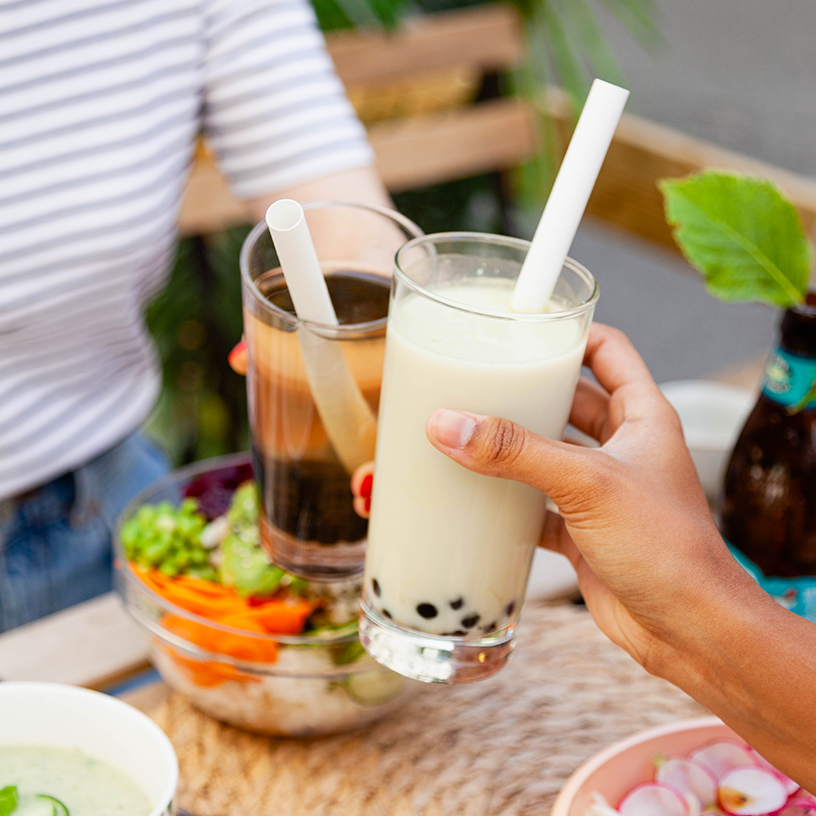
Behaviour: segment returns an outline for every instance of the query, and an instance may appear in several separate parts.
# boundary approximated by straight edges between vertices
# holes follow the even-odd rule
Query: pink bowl
[[[654,781],[653,758],[659,754],[670,756],[685,756],[693,750],[709,742],[725,738],[742,740],[716,717],[705,717],[676,722],[644,730],[614,744],[591,757],[574,772],[560,792],[553,806],[551,816],[583,816],[592,801],[592,792],[600,793],[615,808],[621,798],[638,784]]]

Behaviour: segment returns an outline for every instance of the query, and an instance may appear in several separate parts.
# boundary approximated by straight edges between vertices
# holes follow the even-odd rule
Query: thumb
[[[577,491],[582,492],[592,484],[594,468],[585,448],[542,437],[517,424],[506,419],[482,416],[448,409],[439,409],[426,422],[426,436],[436,448],[467,469],[481,474],[523,482],[543,492],[560,506],[568,504]]]

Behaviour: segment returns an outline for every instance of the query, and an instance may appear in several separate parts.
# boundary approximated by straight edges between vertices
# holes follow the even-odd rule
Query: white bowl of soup
[[[169,816],[178,781],[178,763],[174,749],[163,731],[145,715],[122,701],[95,691],[50,683],[0,682],[0,795],[13,805],[12,816],[47,813],[57,816],[150,816]]]

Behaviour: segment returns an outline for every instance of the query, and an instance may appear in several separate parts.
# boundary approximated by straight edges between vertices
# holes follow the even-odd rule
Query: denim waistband
[[[25,525],[33,527],[42,527],[52,523],[69,511],[75,499],[75,480],[74,473],[66,473],[41,486],[14,497],[0,500],[0,525],[4,516],[9,517],[16,515]]]
[[[47,484],[14,498],[0,501],[0,632],[92,597],[110,589],[111,535],[119,515],[136,493],[168,471],[168,463],[161,453],[141,434],[135,433],[110,450],[72,472],[56,478]]]

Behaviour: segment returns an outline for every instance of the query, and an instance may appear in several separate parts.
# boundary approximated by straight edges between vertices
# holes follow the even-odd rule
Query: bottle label
[[[757,582],[765,591],[787,609],[809,620],[816,622],[816,576],[807,576],[787,578],[766,576],[760,568],[729,542],[726,542],[732,554],[738,562]]]
[[[772,353],[765,368],[765,375],[762,387],[763,394],[778,403],[799,410],[816,407],[816,359],[796,355],[777,347]]]

